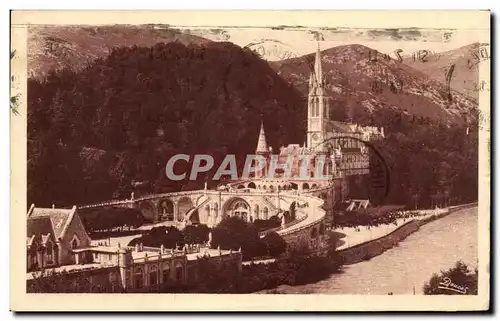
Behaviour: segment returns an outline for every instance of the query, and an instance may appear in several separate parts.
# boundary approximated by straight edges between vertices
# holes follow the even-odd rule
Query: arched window
[[[255,219],[259,219],[260,217],[259,209],[259,205],[257,203],[254,207],[254,213]]]
[[[183,268],[182,264],[178,263],[176,267],[176,271],[175,269],[176,275],[176,280],[178,281],[182,281],[183,279]]]
[[[168,281],[170,278],[170,266],[168,265],[164,265],[163,268],[163,281],[162,279],[163,283],[169,282]]]
[[[75,234],[71,242],[71,247],[72,249],[76,249],[79,245],[79,241],[77,236]]]
[[[144,279],[143,272],[142,268],[139,267],[135,269],[134,278],[135,288],[142,288],[144,284]]]
[[[38,258],[36,250],[32,250],[30,255],[31,261],[31,263],[34,268],[38,268]]]
[[[46,244],[46,251],[47,263],[49,264],[53,264],[54,260],[54,248],[55,246],[51,243],[53,242],[48,241]]]
[[[162,218],[168,221],[173,221],[174,219],[174,206],[172,202],[172,201],[168,200],[163,200],[160,204],[159,209],[160,207],[160,213]]]
[[[256,184],[254,182],[250,182],[248,185],[248,188],[256,189]]]
[[[149,283],[151,286],[156,285],[157,285],[158,277],[158,269],[156,265],[152,265],[150,268],[149,275]]]

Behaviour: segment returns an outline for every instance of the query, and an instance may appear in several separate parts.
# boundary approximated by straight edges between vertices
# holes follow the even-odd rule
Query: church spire
[[[323,84],[322,73],[321,55],[320,50],[320,43],[318,42],[317,50],[316,52],[315,63],[314,72],[316,80],[316,84],[321,88]]]
[[[266,139],[265,134],[263,123],[263,121],[262,119],[258,142],[256,150],[256,154],[266,153],[269,151]]]
[[[327,123],[329,119],[329,112],[328,99],[325,95],[324,90],[323,74],[322,70],[320,46],[318,41],[318,45],[314,65],[314,70],[311,71],[309,92],[308,97],[308,118],[307,141],[307,147],[311,147],[315,146],[326,138]],[[317,150],[325,148],[323,146],[319,146]]]

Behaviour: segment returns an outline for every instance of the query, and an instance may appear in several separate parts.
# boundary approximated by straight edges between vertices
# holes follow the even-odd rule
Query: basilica
[[[384,138],[384,129],[370,126],[361,126],[356,124],[337,121],[330,119],[330,110],[329,97],[325,95],[325,84],[323,76],[320,47],[318,46],[315,59],[314,68],[311,72],[309,80],[309,88],[307,110],[307,137],[304,145],[296,144],[281,147],[277,156],[280,167],[292,166],[290,172],[292,177],[299,177],[303,166],[307,167],[307,178],[322,177],[335,177],[357,175],[364,175],[369,173],[369,153],[366,142]],[[262,122],[256,150],[256,154],[261,155],[268,159],[275,157],[272,153],[272,149],[268,147],[265,134],[264,124]],[[257,173],[256,177],[276,177],[276,173],[270,173],[268,166]],[[308,158],[308,164],[303,164],[303,158]],[[266,165],[273,164],[267,160]]]

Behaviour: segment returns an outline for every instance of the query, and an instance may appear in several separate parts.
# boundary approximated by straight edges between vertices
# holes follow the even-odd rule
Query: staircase
[[[277,207],[276,206],[273,202],[268,199],[267,197],[263,196],[263,199],[267,204],[274,212],[279,213],[280,211],[281,210]]]
[[[206,198],[196,206],[190,209],[185,215],[184,220],[185,222],[189,220],[192,214],[197,210],[211,201],[211,198],[208,196],[203,196]]]

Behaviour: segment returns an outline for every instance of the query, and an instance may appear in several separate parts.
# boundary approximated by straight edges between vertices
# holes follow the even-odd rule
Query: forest
[[[66,205],[95,202],[111,198],[129,197],[135,183],[140,183],[148,192],[187,189],[203,186],[203,177],[196,183],[184,181],[176,182],[167,181],[164,168],[170,156],[179,153],[189,154],[202,153],[213,155],[218,162],[228,153],[244,156],[255,151],[261,120],[265,123],[268,142],[274,147],[302,140],[305,124],[305,110],[301,95],[277,75],[266,62],[257,57],[251,50],[241,48],[230,43],[215,43],[202,47],[173,43],[160,43],[150,48],[133,46],[114,49],[107,58],[96,60],[78,73],[65,69],[51,74],[42,82],[30,78],[28,87],[28,202],[46,206],[52,204]]]
[[[28,84],[28,204],[67,206],[96,202],[108,199],[129,197],[131,192],[164,192],[203,187],[204,177],[195,182],[182,181],[174,182],[166,180],[165,165],[170,156],[179,153],[189,154],[202,153],[214,155],[217,164],[229,152],[242,158],[255,151],[261,119],[264,121],[268,144],[276,148],[288,143],[304,143],[306,124],[306,99],[294,88],[278,76],[267,63],[250,50],[228,43],[212,43],[201,47],[175,43],[161,43],[149,48],[135,46],[114,48],[107,58],[99,58],[77,73],[66,68],[52,73],[43,81],[29,79]],[[373,143],[390,170],[389,193],[380,203],[405,205],[412,208],[441,204],[462,203],[477,200],[478,138],[478,123],[458,124],[414,116],[398,109],[388,107],[374,111],[359,110],[351,117],[356,123],[385,127],[386,139]],[[332,104],[332,112],[338,120],[344,120],[343,106]],[[189,170],[191,164],[177,163]],[[208,181],[209,188],[218,182]],[[356,194],[356,185],[351,191]]]

